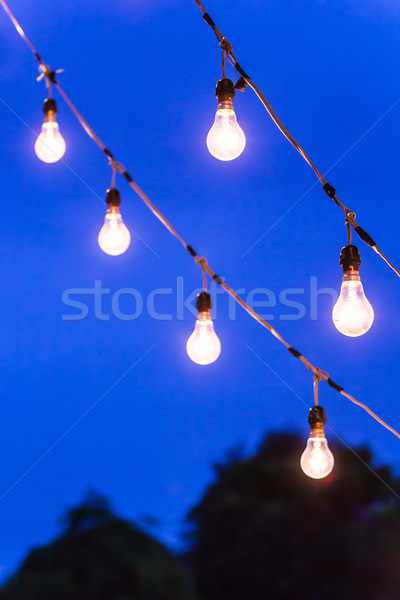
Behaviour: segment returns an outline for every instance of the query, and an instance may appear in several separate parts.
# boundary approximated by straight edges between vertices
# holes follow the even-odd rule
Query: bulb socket
[[[229,108],[232,106],[232,102],[235,95],[235,88],[232,80],[225,78],[219,80],[216,86],[215,94],[218,100],[219,104],[227,104],[230,105],[223,108]]]
[[[341,249],[340,258],[340,264],[343,268],[344,275],[350,275],[353,273],[358,275],[361,262],[361,257],[358,248],[355,246],[350,244],[345,246]]]
[[[312,434],[320,430],[323,434],[325,424],[327,421],[325,412],[322,406],[316,405],[310,409],[308,417],[308,421],[311,427]]]
[[[121,199],[119,191],[115,188],[112,188],[107,190],[106,197],[106,202],[110,211],[114,208],[118,208],[121,202]]]
[[[209,313],[212,307],[211,295],[204,291],[199,294],[198,294],[196,302],[196,307],[199,313],[205,312]]]
[[[51,98],[45,100],[43,106],[43,110],[45,117],[45,122],[53,122],[55,121],[55,117],[57,110],[57,105],[55,100]]]

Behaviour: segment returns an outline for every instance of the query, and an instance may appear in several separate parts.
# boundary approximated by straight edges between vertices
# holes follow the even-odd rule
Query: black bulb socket
[[[218,103],[231,103],[235,95],[235,88],[232,80],[225,78],[219,80],[216,86],[215,94],[218,99]]]
[[[311,429],[323,427],[327,421],[325,412],[322,406],[316,405],[310,409],[308,417],[308,421],[311,426]]]
[[[106,197],[106,202],[108,206],[109,209],[119,207],[121,200],[120,194],[118,190],[114,188],[112,188],[107,190]]]
[[[57,105],[55,100],[51,98],[44,100],[43,111],[45,116],[44,119],[45,122],[55,122],[56,119]]]
[[[358,272],[361,264],[361,257],[358,248],[355,246],[350,244],[345,246],[341,249],[340,258],[340,264],[343,268],[343,272],[353,271]]]
[[[212,307],[211,295],[204,291],[199,294],[198,294],[196,302],[196,308],[198,309],[199,313],[201,312],[210,311]]]
[[[58,112],[57,111],[57,105],[55,100],[51,98],[44,100],[43,111],[46,116],[50,111],[54,113]]]

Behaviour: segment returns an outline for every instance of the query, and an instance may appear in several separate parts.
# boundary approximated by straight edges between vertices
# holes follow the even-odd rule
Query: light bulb
[[[325,477],[331,473],[334,465],[334,459],[325,437],[313,437],[309,436],[306,448],[302,454],[300,464],[304,473],[311,478],[316,479],[320,479]]]
[[[200,313],[195,325],[194,331],[189,338],[186,346],[187,352],[192,361],[198,364],[203,365],[211,364],[213,362],[219,357],[221,350],[221,346],[220,341],[214,330],[214,326],[210,317],[204,313]]]
[[[372,325],[374,318],[374,312],[372,307],[365,295],[361,281],[357,280],[343,281],[339,298],[336,303],[333,309],[332,316],[334,324],[338,330],[346,336],[355,337],[360,336],[367,332]]]
[[[219,356],[221,351],[221,344],[219,339],[214,330],[214,326],[210,316],[211,302],[211,297],[205,291],[198,295],[196,305],[199,311],[194,331],[189,338],[186,345],[187,352],[191,360],[196,363],[202,365],[212,364]]]
[[[210,153],[216,158],[223,161],[229,161],[235,159],[243,152],[246,143],[245,134],[237,122],[235,113],[233,109],[222,108],[218,108],[216,114],[214,123],[207,136],[207,146]]]
[[[244,150],[246,143],[245,134],[237,122],[236,115],[233,109],[232,100],[235,94],[235,90],[232,81],[228,79],[222,79],[217,83],[216,94],[218,101],[218,106],[214,123],[207,136],[207,146],[210,153],[216,158],[223,161],[229,161],[238,157]]]
[[[341,288],[340,295],[333,309],[332,314],[333,323],[338,330],[346,336],[355,337],[362,335],[368,331],[372,325],[374,318],[374,312],[372,307],[365,295],[358,271],[361,260],[358,251],[355,246],[346,246],[341,253],[341,260],[344,270],[343,282]]]
[[[322,479],[330,474],[334,465],[334,458],[329,448],[324,432],[324,426],[326,422],[325,410],[319,406],[315,406],[310,409],[309,418],[309,422],[311,426],[311,430],[307,445],[300,459],[300,464],[303,471],[308,477],[315,479]]]
[[[35,143],[35,152],[39,159],[47,163],[52,163],[56,162],[62,158],[65,152],[66,148],[65,140],[60,133],[58,124],[55,119],[57,108],[55,101],[51,99],[46,99],[43,109],[45,114],[45,120],[42,126],[40,134]]]
[[[105,217],[104,224],[99,233],[98,238],[98,242],[101,249],[107,254],[115,256],[124,253],[130,245],[131,237],[130,233],[123,221],[119,211],[120,197],[118,190],[114,188],[108,190],[106,199],[108,206],[108,211]]]

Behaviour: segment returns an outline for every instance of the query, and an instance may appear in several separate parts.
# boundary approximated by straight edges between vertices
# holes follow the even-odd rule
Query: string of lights
[[[43,109],[45,115],[41,133],[35,144],[35,150],[39,158],[45,162],[54,162],[60,159],[65,151],[65,143],[60,133],[56,120],[57,104],[51,96],[51,85],[55,86],[85,131],[105,154],[112,169],[111,189],[107,190],[106,200],[108,208],[104,224],[99,234],[99,244],[104,252],[114,255],[122,254],[129,246],[130,234],[123,222],[119,210],[121,199],[118,190],[114,187],[116,172],[120,173],[158,219],[181,243],[202,270],[203,280],[203,291],[198,295],[197,302],[198,316],[194,331],[187,343],[188,356],[196,363],[206,365],[215,361],[220,354],[221,344],[214,330],[214,325],[210,315],[211,307],[211,297],[207,292],[207,275],[219,285],[252,317],[286,347],[288,351],[313,373],[315,406],[310,409],[309,420],[311,431],[309,440],[301,461],[302,470],[309,476],[317,479],[327,476],[333,468],[333,457],[328,448],[324,433],[326,418],[324,410],[318,404],[318,383],[322,380],[353,403],[364,409],[369,415],[400,439],[400,434],[364,404],[357,400],[331,379],[328,373],[315,366],[303,355],[289,344],[274,327],[266,321],[211,269],[205,257],[201,257],[183,238],[134,181],[122,163],[117,161],[80,113],[57,81],[56,74],[42,59],[4,0],[0,0],[1,5],[38,62],[41,73],[39,78],[45,78],[50,97],[45,101]],[[373,318],[372,308],[363,294],[359,273],[360,258],[357,248],[351,244],[351,225],[358,232],[354,214],[345,209],[349,244],[342,249],[341,258],[344,274],[341,295],[335,308],[340,304],[338,311],[347,312],[344,319],[338,315],[339,323],[344,326],[349,323],[349,311],[354,323],[354,293],[360,311],[360,299],[364,302],[361,321],[357,323],[358,330],[341,331],[347,335],[360,335],[370,328]],[[232,88],[223,77],[219,90],[219,104],[225,105],[219,110],[232,112]],[[225,56],[237,66],[237,62],[228,46],[223,43],[223,72],[225,67],[224,60]],[[319,173],[295,140],[288,135],[308,163]],[[222,37],[219,30],[213,25],[218,38]],[[224,134],[225,121],[222,117],[222,129]],[[206,14],[200,2],[196,1],[202,11]],[[228,114],[230,127],[232,114]],[[361,325],[365,329],[360,332]]]
[[[400,278],[400,271],[385,255],[380,249],[374,240],[355,220],[355,213],[343,204],[338,197],[335,189],[324,177],[314,164],[301,146],[285,127],[276,114],[266,98],[258,87],[240,65],[233,51],[232,45],[221,32],[216,25],[199,0],[194,0],[202,13],[204,20],[213,30],[217,38],[223,53],[239,74],[240,78],[234,87],[242,92],[248,84],[251,87],[266,109],[273,121],[281,132],[294,147],[313,170],[317,176],[321,184],[324,191],[343,211],[349,224],[353,227],[359,237],[378,254]]]

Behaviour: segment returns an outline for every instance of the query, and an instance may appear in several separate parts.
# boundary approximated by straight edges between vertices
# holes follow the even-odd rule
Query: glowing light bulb
[[[221,350],[221,346],[220,341],[214,330],[214,326],[210,317],[203,314],[199,314],[194,331],[188,339],[186,348],[188,354],[192,361],[198,364],[203,365],[211,364],[213,362],[219,357]]]
[[[319,406],[315,406],[310,409],[309,422],[311,426],[311,430],[307,445],[300,459],[300,464],[303,471],[308,477],[315,479],[322,479],[330,474],[334,465],[334,458],[329,448],[324,432],[324,426],[326,422],[325,410]]]
[[[99,233],[98,238],[98,242],[101,249],[106,253],[114,256],[119,255],[126,251],[130,244],[131,236],[129,231],[123,221],[119,211],[120,197],[118,190],[113,188],[107,191],[106,201],[108,205],[108,211],[105,217],[104,224]]]
[[[344,271],[343,281],[341,288],[340,295],[333,309],[332,316],[333,322],[336,328],[342,333],[347,336],[354,337],[360,336],[367,332],[372,325],[374,318],[374,312],[372,306],[365,296],[359,273],[359,267],[361,260],[357,247],[349,245],[343,248],[341,254],[341,261]]]
[[[318,479],[324,478],[331,473],[334,465],[334,459],[325,437],[313,437],[309,436],[306,448],[301,457],[301,467],[304,473],[311,478]]]
[[[219,339],[214,330],[214,326],[210,316],[211,304],[211,298],[208,293],[203,292],[198,295],[196,305],[199,312],[194,331],[189,338],[186,346],[187,352],[192,361],[198,364],[203,365],[211,364],[219,357],[221,350],[221,344]]]
[[[355,337],[360,336],[367,332],[373,324],[374,316],[373,308],[364,293],[363,287],[360,280],[351,280],[349,281],[343,281],[339,298],[333,309],[332,316],[334,324],[338,330],[346,336]]]
[[[221,79],[218,83],[216,89],[216,95],[218,99],[218,108],[216,114],[214,123],[207,136],[207,146],[210,153],[216,158],[223,161],[229,161],[238,157],[244,150],[246,143],[245,134],[237,122],[236,115],[233,109],[232,100],[235,94],[235,90],[232,81],[228,79]]]
[[[40,134],[35,143],[35,152],[39,159],[47,163],[54,163],[61,159],[65,152],[66,148],[65,140],[60,133],[58,124],[55,119],[57,108],[56,102],[52,99],[46,99],[44,105],[43,110],[45,114],[45,120],[42,126]]]
[[[229,161],[238,157],[244,150],[246,143],[245,134],[237,122],[235,113],[233,109],[223,108],[218,107],[216,114],[214,123],[207,136],[207,146],[210,153],[216,158],[223,161]]]

